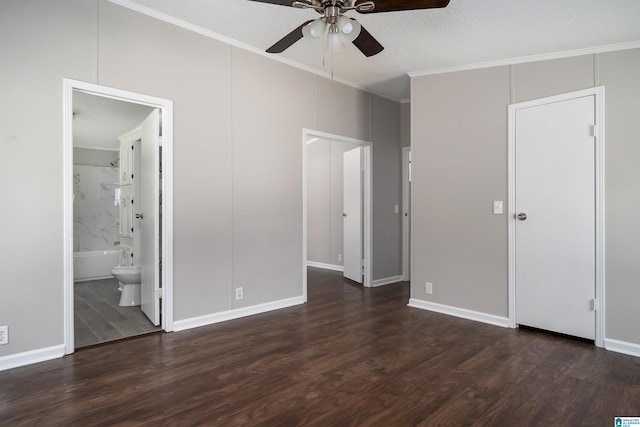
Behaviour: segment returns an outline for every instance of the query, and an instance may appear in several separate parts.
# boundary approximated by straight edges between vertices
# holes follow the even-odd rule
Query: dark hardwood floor
[[[340,273],[309,269],[309,302],[304,305],[181,332],[151,335],[82,350],[64,358],[0,372],[0,425],[66,426],[111,425],[201,425],[224,426],[251,425],[280,426],[304,425],[445,426],[474,425],[491,426],[612,426],[614,416],[640,416],[640,359],[599,349],[589,343],[529,330],[505,329],[407,307],[409,290],[407,282],[367,290],[341,278]]]

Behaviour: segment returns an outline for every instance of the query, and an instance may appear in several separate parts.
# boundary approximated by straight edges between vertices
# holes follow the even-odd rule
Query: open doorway
[[[372,229],[371,210],[371,146],[370,142],[304,129],[303,135],[303,297],[307,300],[307,266],[342,271],[346,277],[367,287],[371,286],[372,257],[371,242]]]
[[[158,329],[172,330],[173,316],[172,301],[172,106],[171,101],[86,83],[64,79],[64,158],[65,278],[65,352],[69,354],[79,347],[145,333]]]

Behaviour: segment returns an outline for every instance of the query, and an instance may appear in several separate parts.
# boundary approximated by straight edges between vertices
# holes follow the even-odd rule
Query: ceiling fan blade
[[[366,57],[370,57],[377,54],[381,52],[385,48],[362,26],[360,33],[353,43]]]
[[[293,0],[249,0],[252,1],[266,3],[278,5],[287,6],[292,6],[293,2]]]
[[[386,12],[399,11],[423,9],[440,8],[446,7],[450,0],[374,0],[375,6],[374,10],[359,12],[362,13],[367,13]],[[361,2],[360,0],[356,5]]]
[[[266,50],[267,53],[281,53],[291,46],[303,37],[302,28],[306,25],[313,21],[311,20],[305,22],[285,36],[273,45]]]

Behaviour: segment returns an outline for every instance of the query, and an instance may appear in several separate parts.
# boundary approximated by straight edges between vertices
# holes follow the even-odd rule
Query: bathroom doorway
[[[172,235],[172,101],[65,79],[64,116],[65,172],[65,320],[65,349],[68,354],[81,347],[161,330],[172,330],[172,241],[166,238]],[[137,269],[140,284],[124,284],[112,276],[112,267],[117,265]]]

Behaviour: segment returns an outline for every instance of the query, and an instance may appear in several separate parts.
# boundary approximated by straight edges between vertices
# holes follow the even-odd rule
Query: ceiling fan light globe
[[[310,35],[314,38],[319,38],[324,34],[326,30],[326,26],[325,21],[321,18],[315,20],[307,26],[309,29]]]
[[[340,30],[341,37],[343,41],[348,42],[353,42],[360,34],[361,30],[361,26],[356,20],[343,16],[338,20],[338,27]],[[340,22],[341,18],[345,18],[349,22],[343,25],[344,21]],[[349,31],[344,31],[347,27]]]
[[[337,23],[338,29],[344,34],[350,34],[353,30],[354,29],[350,19],[347,17],[343,15],[338,18]]]

